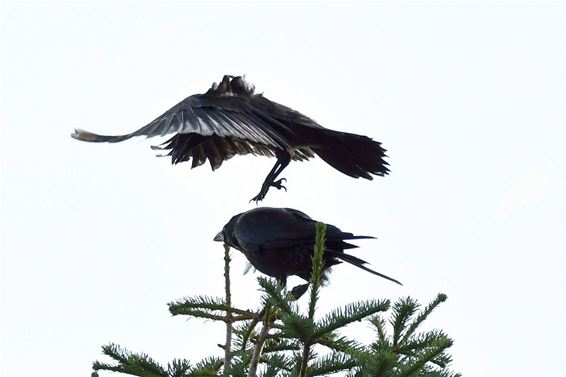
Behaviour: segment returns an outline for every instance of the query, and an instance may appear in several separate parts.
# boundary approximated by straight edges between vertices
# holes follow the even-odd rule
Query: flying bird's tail
[[[368,262],[354,256],[347,254],[343,252],[339,252],[331,250],[326,250],[325,253],[334,258],[344,261],[373,274],[391,281],[401,285],[403,284],[397,280],[375,271],[365,266]]]
[[[387,175],[389,171],[388,164],[384,159],[386,150],[382,148],[380,143],[365,136],[325,129],[317,129],[320,138],[322,142],[316,147],[310,148],[326,162],[336,169],[345,174],[355,178],[363,177],[370,180],[374,179],[371,174],[381,176]]]

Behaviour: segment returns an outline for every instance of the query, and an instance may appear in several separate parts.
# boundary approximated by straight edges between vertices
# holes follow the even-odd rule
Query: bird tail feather
[[[365,266],[368,262],[349,254],[342,252],[327,250],[326,253],[335,258],[351,264],[368,272],[396,283],[402,286],[402,283],[397,280],[385,275],[375,271]]]
[[[379,142],[375,141],[370,138],[365,136],[325,129],[319,129],[321,139],[323,139],[319,146],[310,148],[326,162],[333,167],[343,173],[352,177],[357,178],[362,177],[370,180],[374,179],[371,174],[383,176],[389,173],[388,164],[384,159],[386,151]]]
[[[367,236],[356,236],[351,233],[346,233],[342,232],[338,237],[333,237],[331,236],[326,239],[326,244],[330,249],[339,250],[358,248],[358,246],[349,243],[344,241],[345,240],[369,239],[374,239],[377,237]]]

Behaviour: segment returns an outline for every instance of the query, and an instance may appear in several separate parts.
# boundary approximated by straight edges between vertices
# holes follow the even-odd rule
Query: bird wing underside
[[[243,97],[236,96],[222,97],[199,94],[188,97],[145,126],[129,134],[114,136],[99,135],[84,130],[76,129],[73,137],[80,140],[94,142],[119,142],[137,136],[156,137],[175,133],[184,134],[193,133],[205,136],[217,135],[221,137],[234,138],[281,149],[290,149],[289,135],[295,135],[293,131],[273,114],[268,111],[261,105],[264,101],[260,95]]]
[[[250,154],[271,157],[275,156],[275,147],[261,143],[235,137],[224,137],[214,134],[208,136],[204,136],[194,133],[188,134],[178,134],[167,141],[160,146],[152,146],[152,149],[161,150],[170,150],[167,154],[161,156],[171,156],[173,164],[191,160],[192,158],[192,168],[202,165],[208,159],[210,163],[212,170],[218,169],[222,163],[236,155],[243,155]],[[291,153],[292,159],[300,161],[314,157],[313,152],[307,147],[294,149]]]

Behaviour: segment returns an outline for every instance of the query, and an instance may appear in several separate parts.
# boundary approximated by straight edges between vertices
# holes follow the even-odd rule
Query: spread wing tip
[[[97,139],[100,137],[100,136],[84,130],[80,129],[74,129],[74,131],[71,135],[72,138],[83,141],[101,141]]]
[[[71,136],[72,138],[83,141],[92,142],[119,142],[128,139],[134,135],[132,134],[117,136],[111,136],[95,134],[81,129],[75,129]]]
[[[79,134],[83,131],[80,129],[74,129],[73,134],[72,132],[70,136],[73,138],[78,139],[79,139]]]

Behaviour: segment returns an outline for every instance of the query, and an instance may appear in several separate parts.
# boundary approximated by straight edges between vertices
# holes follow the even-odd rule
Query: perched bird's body
[[[260,207],[235,216],[226,224],[221,232],[215,237],[215,241],[222,241],[228,245],[241,251],[255,268],[264,274],[277,278],[284,286],[288,276],[296,275],[307,281],[311,278],[312,265],[311,258],[314,252],[315,232],[316,221],[298,210],[287,208],[280,208]],[[367,268],[364,260],[345,253],[344,250],[358,247],[344,241],[348,240],[374,238],[366,236],[356,236],[351,233],[344,232],[332,225],[327,225],[324,258],[324,267],[322,279],[326,281],[329,268],[344,261],[371,273],[397,283],[402,284],[396,280]]]
[[[283,188],[282,179],[274,180],[292,160],[307,160],[316,154],[336,169],[352,177],[372,179],[372,174],[382,176],[388,173],[387,164],[384,160],[385,152],[380,143],[365,136],[331,130],[318,125],[315,121],[296,111],[265,98],[262,94],[254,94],[254,88],[240,77],[225,76],[219,85],[214,84],[206,93],[190,96],[141,129],[126,135],[112,136],[98,135],[77,128],[71,136],[82,141],[97,142],[120,142],[136,136],[154,137],[174,134],[172,138],[156,149],[168,150],[174,164],[192,159],[192,167],[200,166],[208,159],[213,170],[219,168],[224,161],[236,155],[254,154],[277,158],[277,162],[266,178],[258,195],[251,200],[263,200],[270,187]]]

